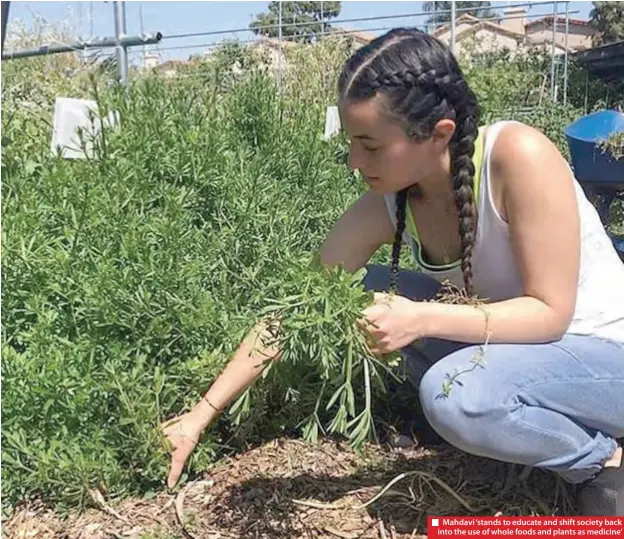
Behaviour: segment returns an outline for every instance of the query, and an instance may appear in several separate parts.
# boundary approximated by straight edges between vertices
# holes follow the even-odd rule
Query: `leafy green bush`
[[[115,90],[101,97],[102,108],[120,112],[121,130],[107,130],[96,146],[99,160],[69,161],[48,155],[48,133],[23,130],[19,110],[6,111],[14,117],[2,127],[11,142],[3,148],[2,173],[4,182],[3,275],[3,365],[5,380],[3,391],[3,484],[6,501],[43,492],[48,499],[71,503],[81,502],[86,487],[99,485],[112,495],[124,495],[163,481],[167,457],[159,446],[156,427],[164,418],[196,402],[268,303],[284,298],[284,284],[297,287],[305,260],[316,250],[330,225],[363,188],[335,157],[337,141],[321,141],[323,108],[309,108],[305,117],[284,101],[281,115],[271,80],[257,74],[221,96],[192,82],[187,86],[149,79],[131,89],[128,98]],[[220,438],[215,431],[194,458],[197,463],[212,458]],[[271,419],[284,427],[294,427],[303,418],[289,410]],[[327,276],[329,283],[343,283],[347,276]],[[274,407],[283,409],[283,392],[272,390],[281,399]],[[308,344],[298,342],[303,359]],[[262,432],[263,423],[252,427]]]

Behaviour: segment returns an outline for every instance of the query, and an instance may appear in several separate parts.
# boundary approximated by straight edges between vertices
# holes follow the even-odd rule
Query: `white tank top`
[[[581,255],[576,308],[568,333],[573,334],[589,335],[624,343],[624,264],[620,259],[594,207],[585,195],[579,183],[573,178],[577,198],[581,229]],[[477,235],[472,257],[474,293],[491,301],[500,301],[524,295],[519,269],[513,254],[508,226],[495,207],[491,193],[490,157],[497,137],[504,126],[512,122],[496,122],[488,127],[482,154],[482,161],[477,157],[479,179],[475,182],[478,213]],[[420,248],[413,236],[414,228],[406,226],[402,241],[411,247],[418,270],[433,277],[440,282],[448,280],[459,286],[465,286],[459,262],[444,266],[428,267],[420,255]],[[385,199],[391,221],[396,229],[396,207],[394,195],[386,195]]]

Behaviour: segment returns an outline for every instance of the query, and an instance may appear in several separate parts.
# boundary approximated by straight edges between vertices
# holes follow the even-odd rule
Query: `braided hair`
[[[451,161],[451,179],[455,202],[459,216],[459,233],[461,244],[461,268],[467,293],[473,295],[473,278],[471,258],[475,241],[476,221],[473,188],[474,166],[472,160],[475,148],[474,143],[478,133],[479,109],[474,92],[470,89],[456,60],[447,47],[433,37],[416,29],[397,28],[390,31],[357,50],[345,64],[339,78],[338,89],[341,100],[360,101],[381,95],[385,114],[402,125],[407,135],[414,140],[425,140],[431,137],[436,124],[443,119],[455,120],[456,128],[449,145]],[[392,251],[391,276],[390,289],[396,291],[398,284],[399,261],[405,224],[406,206],[410,187],[396,193],[396,211],[397,225]]]

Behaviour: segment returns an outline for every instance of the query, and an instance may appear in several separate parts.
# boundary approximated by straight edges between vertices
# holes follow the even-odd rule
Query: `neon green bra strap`
[[[422,267],[439,271],[451,269],[459,265],[462,261],[457,261],[449,264],[433,266],[424,262],[422,255],[422,249],[419,236],[410,206],[408,203],[406,210],[407,223],[408,231],[413,240],[416,244],[417,249],[413,250],[417,265]],[[480,199],[481,177],[481,171],[482,165],[484,144],[483,129],[479,129],[479,133],[475,142],[475,152],[473,158],[473,163],[475,167],[475,177],[473,181],[474,199],[475,206]]]

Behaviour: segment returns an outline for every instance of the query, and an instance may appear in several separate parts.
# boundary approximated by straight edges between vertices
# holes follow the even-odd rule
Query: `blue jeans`
[[[488,344],[483,362],[472,361],[480,346],[428,338],[422,344],[403,348],[402,355],[410,382],[418,389],[424,415],[436,432],[448,442],[465,452],[502,461],[546,469],[558,473],[569,483],[580,483],[592,478],[613,455],[617,447],[617,439],[624,437],[624,345],[588,336],[565,335],[561,340],[545,344]],[[414,300],[432,299],[440,285],[431,277],[402,269],[399,278],[399,293]],[[368,290],[388,291],[389,267],[370,265],[364,282]],[[443,387],[451,381],[450,391],[444,392]]]

